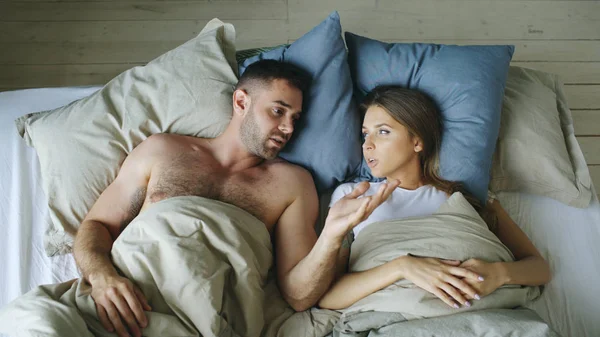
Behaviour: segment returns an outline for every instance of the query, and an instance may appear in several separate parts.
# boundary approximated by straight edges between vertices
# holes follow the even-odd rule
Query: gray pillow
[[[592,195],[591,179],[583,154],[575,137],[572,118],[565,97],[562,84],[555,75],[539,71],[517,67],[510,67],[506,85],[499,136],[493,160],[490,188],[493,192],[506,191],[521,191],[549,197],[575,207],[586,208],[590,203]]]

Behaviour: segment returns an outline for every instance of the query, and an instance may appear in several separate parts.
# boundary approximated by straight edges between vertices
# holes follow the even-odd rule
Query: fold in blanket
[[[279,295],[273,278],[268,279],[273,257],[270,235],[262,222],[240,208],[221,202],[199,197],[188,196],[167,199],[153,205],[138,216],[123,232],[114,243],[111,253],[115,266],[123,275],[137,284],[149,300],[152,310],[148,312],[149,326],[143,330],[144,336],[248,336],[276,335],[279,326],[294,313]],[[0,331],[21,336],[42,334],[50,336],[116,336],[105,331],[97,318],[95,305],[90,295],[91,290],[88,284],[78,279],[64,284],[39,287],[5,307],[0,313]]]

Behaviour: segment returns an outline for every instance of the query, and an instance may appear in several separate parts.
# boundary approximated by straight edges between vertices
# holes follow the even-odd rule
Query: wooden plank
[[[82,2],[82,0],[11,0],[11,2],[30,3],[37,3],[50,2],[54,3],[61,2]],[[257,0],[184,0],[187,2],[203,2],[201,3],[210,2],[217,2],[222,3],[226,2],[249,3],[255,2]],[[174,2],[180,2],[183,0],[127,0],[135,3],[136,1],[143,2],[165,2],[169,3]],[[285,3],[287,0],[258,0],[261,2],[282,3]],[[90,0],[87,2],[115,2],[115,0]],[[548,0],[551,1],[556,1],[554,0]]]
[[[578,136],[600,136],[600,110],[571,110],[574,125],[575,135]]]
[[[600,62],[512,62],[511,65],[538,70],[550,73],[557,74],[562,82],[566,84],[600,84]]]
[[[169,39],[158,41],[145,41],[141,39],[122,42],[118,41],[107,41],[93,42],[81,41],[29,42],[25,41],[0,43],[0,64],[56,64],[75,63],[80,64],[145,62],[185,42],[184,38],[174,35]],[[534,61],[546,58],[551,61],[600,61],[600,41],[551,41],[536,43],[541,41],[517,42],[513,61],[518,62]],[[588,64],[593,70],[586,70],[586,63],[576,64],[571,68],[565,67],[559,62],[552,62],[551,66],[536,63],[537,69],[548,71],[547,67],[551,67],[550,72],[562,74],[561,79],[568,78],[570,83],[581,79],[588,83],[590,77],[598,79],[598,63],[592,63]],[[286,38],[281,39],[273,38],[268,34],[259,39],[237,39],[238,49],[275,45],[291,41]],[[481,41],[464,40],[446,42],[457,44],[486,44],[515,43],[495,40]],[[421,42],[434,43],[445,43],[439,40],[435,41],[429,40]]]
[[[600,165],[600,137],[577,137],[577,140],[579,143],[585,158],[588,165]]]
[[[376,9],[370,11],[336,8],[331,3],[317,0],[288,0],[290,27],[290,38],[297,38],[320,21],[332,10],[339,10],[344,30],[377,39],[408,39],[431,38],[458,39],[462,38],[477,39],[532,39],[536,40],[559,39],[600,39],[600,32],[597,22],[600,18],[600,2],[580,1],[555,1],[551,2],[531,1],[476,1],[454,0],[441,1],[435,0],[378,0]]]
[[[0,88],[7,89],[37,88],[42,87],[76,86],[89,85],[101,85],[105,84],[113,78],[124,71],[140,64],[102,64],[98,65],[43,65],[39,66],[31,65],[0,65]]]
[[[380,39],[381,41],[390,42],[401,42],[410,43],[414,42],[465,45],[515,45],[515,52],[511,61],[520,62],[529,62],[533,61],[544,62],[587,62],[600,61],[600,40],[594,40],[583,41],[571,40],[548,41],[542,40],[525,40],[513,39],[501,40],[485,39],[481,40],[469,39],[441,39],[420,38],[416,39]]]
[[[167,2],[145,1],[126,1],[104,2],[87,1],[83,2],[6,2],[0,3],[0,21],[9,22],[23,21],[27,22],[36,21],[126,21],[149,20],[209,20],[216,17],[222,20],[243,20],[249,18],[253,20],[279,20],[287,18],[287,5],[283,2],[234,2],[230,1],[224,2],[172,1]]]
[[[112,42],[108,41],[94,42],[55,42],[21,43],[0,43],[0,64],[9,65],[33,65],[80,64],[100,64],[123,63],[145,63],[184,43],[186,40],[173,39],[163,41],[146,41]],[[235,44],[238,50],[262,46],[271,46],[286,43],[288,40],[242,40],[238,39]]]
[[[71,43],[82,42],[109,42],[113,43],[126,42],[169,41],[173,40],[186,41],[196,36],[204,27],[209,20],[163,21],[77,21],[55,22],[0,22],[0,43],[49,42]],[[227,20],[236,27],[236,41],[255,40],[287,41],[288,37],[286,19],[281,20]]]
[[[568,104],[571,109],[600,109],[600,85],[565,85],[564,88]]]

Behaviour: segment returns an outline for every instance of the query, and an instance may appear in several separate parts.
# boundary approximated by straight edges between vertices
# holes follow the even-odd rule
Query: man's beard
[[[260,129],[256,121],[253,107],[251,105],[249,113],[242,122],[240,129],[240,133],[242,142],[250,153],[264,159],[270,160],[276,158],[280,149],[272,148],[267,145],[271,137],[265,137],[261,134]]]

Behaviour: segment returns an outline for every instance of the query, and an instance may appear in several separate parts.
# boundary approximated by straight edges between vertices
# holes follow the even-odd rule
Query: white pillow
[[[510,67],[506,85],[498,143],[495,151],[490,184],[490,189],[494,192],[514,190],[550,197],[569,205],[585,209],[590,203],[592,195],[591,180],[588,168],[574,133],[572,117],[566,101],[562,85],[556,75],[519,67]]]
[[[136,67],[122,73],[93,95],[57,109],[25,115],[16,120],[18,131],[28,144],[36,149],[40,162],[44,189],[49,200],[50,216],[49,226],[46,233],[45,248],[48,255],[67,253],[71,248],[72,238],[81,222],[101,193],[115,178],[122,162],[132,149],[152,134],[164,132],[203,137],[215,137],[223,131],[231,118],[233,88],[237,81],[237,65],[235,57],[235,31],[232,25],[213,19],[205,27],[198,36],[141,67]]]

